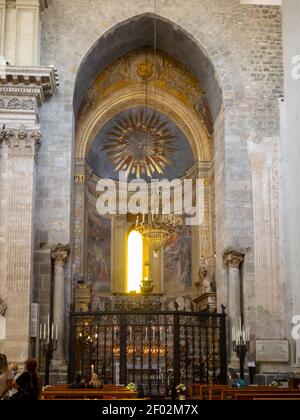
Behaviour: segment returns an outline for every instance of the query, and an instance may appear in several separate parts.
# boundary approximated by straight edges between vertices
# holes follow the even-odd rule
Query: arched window
[[[134,292],[140,292],[140,286],[143,276],[144,261],[143,260],[143,239],[141,234],[133,229],[128,237],[128,253],[127,276],[127,293]]]

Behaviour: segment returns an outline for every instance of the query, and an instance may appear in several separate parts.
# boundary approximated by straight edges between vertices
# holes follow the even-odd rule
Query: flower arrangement
[[[276,381],[274,381],[269,385],[274,388],[278,388],[279,387],[279,383]]]
[[[127,385],[127,389],[133,392],[136,392],[138,390],[137,386],[133,383],[131,383]]]
[[[179,384],[176,388],[177,393],[182,394],[184,394],[187,390],[186,386],[183,384]]]

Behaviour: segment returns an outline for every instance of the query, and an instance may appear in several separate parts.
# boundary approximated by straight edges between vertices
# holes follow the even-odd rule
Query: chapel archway
[[[76,80],[74,96],[74,110],[76,123],[74,181],[74,221],[72,266],[75,283],[75,311],[88,312],[81,315],[71,313],[74,328],[70,331],[74,345],[80,351],[72,361],[73,368],[89,374],[92,365],[98,370],[104,369],[105,382],[112,383],[140,380],[147,395],[167,395],[169,383],[177,383],[184,374],[187,382],[226,382],[226,353],[225,314],[211,316],[210,312],[216,312],[216,229],[224,223],[215,212],[214,136],[222,149],[224,130],[221,91],[214,68],[207,54],[193,38],[181,28],[158,16],[147,14],[129,19],[109,31],[95,43],[82,62]],[[201,226],[181,226],[159,251],[155,252],[149,247],[143,247],[143,277],[151,280],[140,294],[130,294],[128,289],[129,239],[135,228],[136,216],[131,214],[115,214],[109,217],[99,216],[96,211],[98,198],[97,183],[105,177],[118,181],[116,170],[125,169],[115,151],[116,136],[128,134],[133,126],[141,126],[145,114],[151,129],[155,131],[155,124],[164,123],[175,140],[175,153],[168,157],[169,163],[162,166],[156,175],[170,179],[202,179],[204,183],[204,218]],[[153,387],[153,381],[147,370],[159,366],[162,354],[164,358],[161,368],[164,373],[161,385]],[[143,168],[131,172],[127,163],[128,174],[143,178]],[[191,321],[191,328],[182,330],[175,325]],[[193,309],[206,312],[200,320]],[[100,358],[95,356],[104,345],[106,349]],[[157,31],[156,43],[152,42],[154,27]],[[89,361],[84,350],[87,344],[89,348]],[[189,345],[196,340],[199,346]],[[223,187],[218,183],[219,193]],[[98,314],[107,314],[104,318]]]
[[[213,193],[214,177],[212,161],[213,157],[213,139],[212,118],[204,91],[197,78],[180,63],[161,50],[154,50],[150,46],[133,50],[112,63],[98,75],[86,94],[77,115],[76,128],[75,169],[75,213],[74,254],[73,266],[75,278],[84,278],[91,286],[91,301],[90,306],[94,311],[111,305],[111,296],[127,294],[127,236],[135,221],[133,215],[106,217],[99,217],[96,212],[97,190],[96,185],[101,178],[118,179],[118,169],[109,158],[113,149],[108,144],[110,131],[121,125],[141,124],[141,116],[148,112],[154,114],[152,119],[150,114],[147,122],[156,121],[157,125],[165,125],[174,138],[172,163],[164,166],[160,177],[170,179],[203,178],[205,185],[205,212],[203,225],[196,227],[184,226],[180,232],[169,239],[165,248],[157,255],[149,252],[146,259],[150,278],[153,283],[152,295],[164,300],[164,304],[168,306],[170,301],[179,300],[182,309],[191,309],[194,299],[208,293],[215,294],[215,266]],[[201,309],[207,309],[207,299],[201,303]],[[217,306],[214,299],[213,310]],[[111,148],[109,153],[104,149]]]

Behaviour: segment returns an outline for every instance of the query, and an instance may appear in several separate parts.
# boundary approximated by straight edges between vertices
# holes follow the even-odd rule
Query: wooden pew
[[[69,399],[81,399],[85,400],[94,399],[138,399],[138,393],[127,390],[111,390],[101,389],[97,390],[93,389],[70,389],[66,388],[66,389],[55,390],[47,389],[42,393],[42,400]]]
[[[226,390],[221,390],[221,400],[234,400],[237,395],[253,395],[258,396],[273,395],[278,396],[285,395],[289,395],[294,394],[292,395],[300,396],[300,390],[298,391],[294,389],[290,389],[266,387],[248,387],[246,388],[230,388]]]
[[[236,394],[234,400],[279,400],[277,399],[285,400],[289,399],[300,400],[300,394],[296,394],[288,393],[284,394],[278,393],[273,394],[273,393],[263,395],[263,396],[258,393],[257,394],[253,393],[251,394]]]
[[[193,384],[189,389],[189,397],[196,400],[198,399],[201,400],[206,400],[213,399],[216,397],[220,396],[220,390],[229,388],[228,385],[217,385],[197,384]]]
[[[287,389],[279,388],[273,388],[269,386],[254,386],[243,388],[233,388],[227,385],[213,385],[199,384],[195,384],[190,387],[189,392],[189,397],[193,399],[204,400],[223,400],[234,399],[235,395],[239,393],[257,394],[259,395],[262,393],[268,393],[273,395],[273,392],[283,391],[284,395],[289,392],[298,395],[298,390],[291,388]]]

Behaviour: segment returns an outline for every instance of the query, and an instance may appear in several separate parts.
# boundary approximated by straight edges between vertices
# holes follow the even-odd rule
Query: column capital
[[[69,254],[70,253],[70,249],[69,245],[66,245],[58,244],[56,247],[51,250],[51,258],[54,262],[55,265],[61,265],[61,266],[65,265],[66,262]]]
[[[4,126],[0,132],[0,141],[1,139],[1,132],[3,133],[2,135],[4,136],[9,148],[9,156],[32,156],[36,159],[41,143],[41,133],[39,128],[27,129],[23,124],[17,129],[12,129],[7,132]]]
[[[245,254],[239,251],[229,251],[224,254],[224,261],[226,265],[228,265],[229,268],[235,268],[239,269],[244,260]]]

